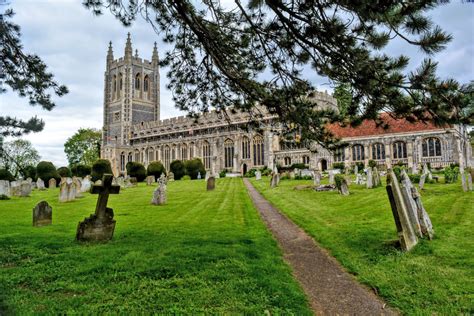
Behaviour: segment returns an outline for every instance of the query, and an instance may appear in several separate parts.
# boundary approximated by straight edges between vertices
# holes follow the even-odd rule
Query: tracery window
[[[135,154],[134,161],[136,162],[140,162],[140,153],[137,149],[135,152]]]
[[[253,138],[253,156],[254,164],[255,166],[259,166],[264,164],[264,144],[262,135],[258,135]]]
[[[385,159],[385,145],[381,143],[376,143],[372,145],[372,159],[377,160]]]
[[[194,156],[194,143],[191,143],[189,149],[189,159],[192,159]]]
[[[186,144],[182,144],[181,147],[181,160],[187,160],[188,158],[188,149]]]
[[[169,170],[170,162],[170,147],[167,145],[162,148],[162,153],[163,163],[165,167],[166,170]]]
[[[334,152],[334,161],[339,162],[344,162],[345,160],[345,148],[341,147],[339,148],[337,148]]]
[[[285,156],[284,161],[285,166],[287,166],[291,165],[291,159],[290,157],[286,157]]]
[[[119,90],[121,91],[123,87],[123,77],[121,72],[119,75]]]
[[[364,156],[364,146],[360,144],[356,144],[352,146],[352,160],[355,161],[360,161],[365,159]]]
[[[437,138],[431,137],[423,140],[422,147],[422,153],[423,157],[432,157],[441,156],[441,143],[439,139]]]
[[[120,171],[123,171],[121,172],[125,171],[125,154],[123,151],[120,156]]]
[[[203,161],[205,169],[210,169],[211,167],[211,150],[209,142],[205,141],[204,140],[202,147],[203,157]]]
[[[143,84],[143,88],[144,92],[148,92],[149,86],[149,78],[147,74],[144,78]]]
[[[306,155],[305,154],[302,158],[303,164],[308,165],[310,161],[310,157]]]
[[[136,73],[135,80],[135,88],[136,90],[140,90],[140,73],[138,73],[137,75]]]
[[[407,158],[407,154],[406,143],[402,141],[398,141],[393,143],[393,158],[396,159]]]
[[[130,153],[129,151],[128,156],[127,162],[132,162],[133,160],[133,156],[131,152]]]
[[[234,147],[234,143],[231,139],[227,139],[224,143],[225,163],[225,168],[231,168],[233,167]]]
[[[250,140],[248,137],[244,136],[242,139],[242,159],[249,159],[250,157]]]
[[[154,150],[153,148],[149,148],[148,151],[148,163],[152,162],[154,159],[153,160],[154,156]]]

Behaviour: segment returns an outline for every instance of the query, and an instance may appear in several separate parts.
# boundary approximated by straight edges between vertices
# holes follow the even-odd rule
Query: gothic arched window
[[[113,92],[116,92],[117,90],[117,77],[115,74],[113,77]]]
[[[170,162],[170,148],[167,144],[162,150],[162,156],[164,165],[166,170],[169,170]]]
[[[376,143],[372,145],[372,159],[376,160],[380,160],[385,159],[385,145],[381,143]]]
[[[188,151],[187,146],[186,144],[182,144],[181,147],[181,160],[187,160],[188,158]]]
[[[224,143],[225,163],[225,168],[231,168],[233,167],[234,147],[234,143],[231,139],[227,139]]]
[[[422,153],[423,157],[432,157],[441,156],[441,143],[439,139],[439,138],[430,137],[423,140],[422,147]]]
[[[254,164],[255,166],[259,166],[264,164],[264,143],[262,135],[258,135],[253,138],[253,156]]]
[[[284,161],[285,166],[290,166],[291,164],[291,159],[290,157],[286,157],[285,156]]]
[[[365,159],[364,156],[364,147],[360,144],[356,144],[352,146],[352,160],[355,161],[360,161]]]
[[[153,148],[149,148],[148,151],[148,163],[152,162],[154,159],[154,150]]]
[[[120,170],[121,172],[125,171],[125,154],[123,151],[120,155]]]
[[[130,153],[129,151],[128,156],[127,162],[132,162],[133,160],[133,156],[131,152]]]
[[[396,159],[407,158],[407,154],[406,143],[402,141],[398,141],[393,143],[393,158]]]
[[[244,136],[242,139],[242,159],[249,159],[250,157],[250,141],[248,137]]]
[[[303,164],[308,165],[309,165],[310,159],[310,157],[306,155],[305,154],[302,158],[302,160]]]
[[[190,143],[189,150],[189,159],[192,159],[194,156],[194,143]]]
[[[123,77],[121,72],[119,75],[119,90],[121,91],[123,88]]]
[[[144,92],[148,92],[149,86],[149,78],[147,74],[144,78],[143,83],[143,88]]]
[[[140,153],[138,149],[135,151],[135,155],[134,160],[136,162],[140,162]]]
[[[339,162],[344,162],[345,160],[345,148],[341,147],[339,148],[337,148],[334,152],[334,161]]]
[[[136,90],[140,90],[140,77],[141,77],[140,73],[137,73],[135,77],[135,88]]]
[[[205,141],[204,141],[202,146],[203,160],[204,165],[205,169],[210,169],[211,167],[211,150],[209,142]]]

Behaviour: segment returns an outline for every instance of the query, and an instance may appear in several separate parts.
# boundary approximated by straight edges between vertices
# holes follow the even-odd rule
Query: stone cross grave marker
[[[45,201],[40,201],[33,209],[33,226],[38,227],[38,226],[42,226],[51,225],[52,223],[52,207]]]
[[[211,176],[207,179],[207,191],[210,191],[215,189],[215,177]]]
[[[112,184],[113,174],[104,174],[102,182],[104,184],[98,185],[94,185],[91,190],[91,194],[99,194],[96,206],[95,213],[78,224],[76,236],[76,240],[83,241],[103,241],[110,240],[113,236],[116,221],[113,218],[114,214],[112,209],[107,207],[108,198],[110,194],[119,194],[120,186]]]
[[[154,205],[162,205],[166,204],[167,200],[166,189],[166,179],[165,177],[161,177],[158,181],[159,185],[158,186],[154,191],[153,196],[151,203]]]
[[[48,183],[48,187],[51,188],[55,188],[57,187],[57,183],[55,178],[51,178]]]

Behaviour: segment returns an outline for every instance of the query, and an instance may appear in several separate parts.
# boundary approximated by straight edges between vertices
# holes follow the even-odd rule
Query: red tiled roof
[[[441,130],[442,128],[436,126],[430,122],[418,122],[412,123],[404,119],[395,119],[386,113],[382,113],[380,116],[383,121],[389,125],[389,129],[385,129],[381,126],[377,127],[376,123],[372,120],[364,120],[361,125],[354,127],[347,126],[343,127],[338,123],[331,124],[326,127],[335,136],[339,138],[357,137],[364,136],[383,135],[395,133],[402,133],[435,130]]]

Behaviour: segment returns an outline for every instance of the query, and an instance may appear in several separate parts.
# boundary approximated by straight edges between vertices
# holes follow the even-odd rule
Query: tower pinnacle
[[[109,44],[107,56],[107,63],[108,65],[113,62],[114,58],[113,55],[112,43],[110,40]]]
[[[127,35],[127,37],[125,49],[125,59],[130,58],[132,57],[133,53],[130,34],[129,32]]]
[[[159,60],[158,55],[157,44],[155,41],[154,46],[152,57],[152,63],[155,65],[157,65]]]

